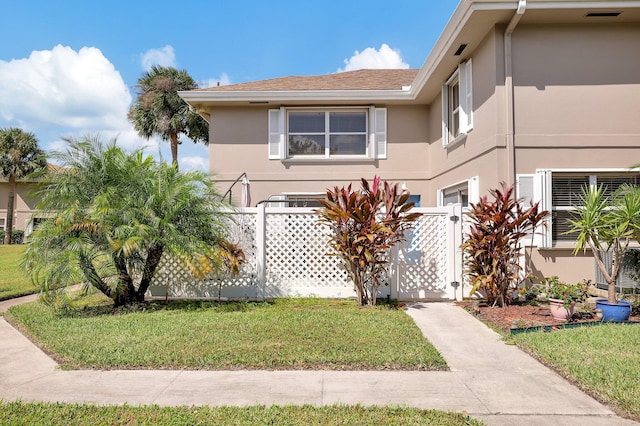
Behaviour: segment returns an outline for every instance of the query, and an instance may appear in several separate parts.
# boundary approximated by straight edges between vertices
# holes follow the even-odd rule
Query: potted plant
[[[624,185],[610,197],[605,196],[602,187],[591,187],[584,189],[581,198],[581,204],[576,211],[572,211],[571,227],[568,233],[577,233],[574,254],[591,249],[597,265],[604,277],[608,287],[607,298],[596,300],[596,308],[603,310],[603,321],[627,321],[631,311],[631,302],[617,299],[615,288],[616,281],[622,266],[622,262],[631,242],[640,240],[640,186]],[[610,251],[612,260],[610,269],[603,261],[603,255]]]
[[[550,311],[554,319],[562,321],[570,320],[574,312],[575,304],[580,301],[583,301],[587,293],[588,284],[584,282],[572,284],[561,281],[556,275],[543,280],[542,285],[542,290],[546,295],[549,302]]]

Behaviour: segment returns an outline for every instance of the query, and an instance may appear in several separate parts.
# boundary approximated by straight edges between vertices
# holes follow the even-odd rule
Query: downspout
[[[507,182],[515,186],[516,182],[516,161],[515,138],[515,115],[514,94],[512,61],[512,35],[526,10],[527,4],[527,0],[519,0],[516,12],[511,19],[505,31],[504,38],[505,87],[506,95],[506,136],[507,158],[507,169],[508,177]]]

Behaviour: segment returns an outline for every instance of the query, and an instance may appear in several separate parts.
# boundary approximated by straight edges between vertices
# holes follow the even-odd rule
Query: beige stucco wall
[[[29,193],[33,188],[33,184],[17,183],[17,191],[15,200],[14,229],[18,229],[23,230],[30,219],[36,204],[34,197]],[[9,184],[5,181],[0,181],[0,218],[5,219],[6,221]]]
[[[513,36],[513,52],[517,173],[532,173],[537,168],[589,168],[628,167],[640,161],[640,71],[640,26],[620,24],[614,26],[604,25],[573,25],[519,26]]]
[[[513,61],[515,116],[516,173],[534,173],[536,169],[588,169],[626,168],[640,161],[640,71],[640,26],[627,24],[603,25],[569,25],[519,26],[513,36]],[[573,282],[595,278],[595,265],[590,252],[575,257],[569,249],[534,250],[533,262],[538,273],[545,276],[558,275],[564,280]]]
[[[411,193],[427,196],[427,171],[428,149],[427,139],[429,110],[427,106],[393,106],[388,106],[387,129],[388,148],[387,159],[346,161],[324,160],[311,162],[290,160],[269,160],[267,151],[268,129],[268,107],[251,107],[216,109],[211,110],[209,154],[210,158],[210,169],[220,191],[224,193],[238,176],[246,171],[250,180],[252,204],[283,192],[322,192],[335,185],[345,185],[351,182],[359,183],[361,177],[370,178],[377,174],[384,179],[402,184],[406,182]],[[241,192],[241,185],[236,185],[233,192],[236,203]]]
[[[595,281],[595,262],[590,250],[585,253],[579,253],[574,256],[571,249],[557,249],[539,250],[535,249],[531,252],[527,251],[527,256],[531,255],[533,270],[529,271],[539,277],[543,277],[558,276],[562,281],[577,283],[586,280]]]
[[[436,195],[438,190],[464,180],[478,176],[480,194],[485,194],[499,182],[506,180],[505,155],[505,120],[503,40],[503,30],[494,27],[470,54],[473,65],[473,86],[474,126],[465,139],[446,148],[442,146],[441,115],[442,103],[440,95],[432,100],[429,133],[429,151],[430,191],[428,205],[436,205]]]

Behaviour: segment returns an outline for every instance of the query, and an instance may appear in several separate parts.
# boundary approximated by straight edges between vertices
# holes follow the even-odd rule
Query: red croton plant
[[[408,201],[410,194],[399,192],[397,183],[393,185],[375,176],[371,185],[366,179],[361,179],[361,189],[353,190],[351,185],[342,188],[336,187],[326,191],[326,200],[319,200],[323,207],[315,212],[320,215],[319,222],[330,228],[330,245],[336,251],[332,255],[338,256],[354,285],[359,306],[375,305],[377,292],[382,277],[386,275],[388,266],[388,250],[404,238],[404,234],[421,213],[409,212],[415,204]]]
[[[503,183],[501,190],[495,189],[490,191],[493,201],[484,195],[477,204],[472,204],[468,218],[472,224],[462,246],[465,253],[465,269],[473,287],[470,293],[480,292],[485,296],[490,304],[504,306],[510,303],[513,292],[517,287],[521,268],[519,261],[521,254],[521,240],[537,229],[549,212],[539,210],[539,203],[531,204],[528,208],[524,208],[521,201],[515,198],[512,187]]]

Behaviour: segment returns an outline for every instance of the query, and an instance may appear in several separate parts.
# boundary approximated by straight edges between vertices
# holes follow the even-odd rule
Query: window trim
[[[370,147],[368,141],[368,137],[370,125],[369,108],[343,107],[341,108],[287,108],[285,118],[285,156],[289,159],[295,160],[300,159],[308,159],[323,160],[350,158],[356,159],[361,158],[370,158]],[[297,135],[295,134],[323,135],[325,139],[324,154],[310,154],[290,155],[289,150],[289,134]],[[289,128],[291,113],[298,112],[316,112],[324,114],[324,132],[290,133]],[[347,133],[343,132],[332,132],[330,127],[331,121],[331,113],[344,112],[360,113],[364,114],[365,120],[365,130],[361,132],[351,132]],[[331,135],[346,134],[364,136],[365,142],[365,154],[331,154]]]
[[[279,194],[282,198],[283,204],[287,204],[287,207],[294,207],[315,208],[320,207],[315,205],[311,206],[291,206],[291,203],[304,202],[308,202],[314,199],[326,199],[326,193],[322,192],[283,192]]]
[[[438,189],[437,194],[437,207],[445,207],[444,201],[446,193],[451,191],[464,189],[466,185],[467,199],[469,204],[478,202],[480,198],[479,193],[479,179],[478,175],[473,177],[457,182],[442,188]]]
[[[387,158],[387,107],[380,108],[372,106],[327,106],[325,107],[282,107],[268,110],[268,159],[273,160],[279,160],[285,162],[328,162],[354,162],[371,161]],[[366,116],[366,151],[364,155],[358,154],[326,155],[330,147],[325,144],[325,155],[307,155],[289,156],[288,151],[288,114],[292,111],[317,111],[327,113],[345,111],[353,111],[364,112]],[[325,134],[330,136],[330,129],[325,128]]]
[[[466,61],[459,64],[457,68],[442,87],[442,143],[444,147],[451,147],[465,140],[467,135],[473,128],[473,83],[472,60],[471,58]],[[453,90],[457,85],[458,91],[457,107],[455,111],[451,109],[452,105],[451,99]],[[458,123],[458,128],[453,130],[451,127],[455,112],[457,113]]]

